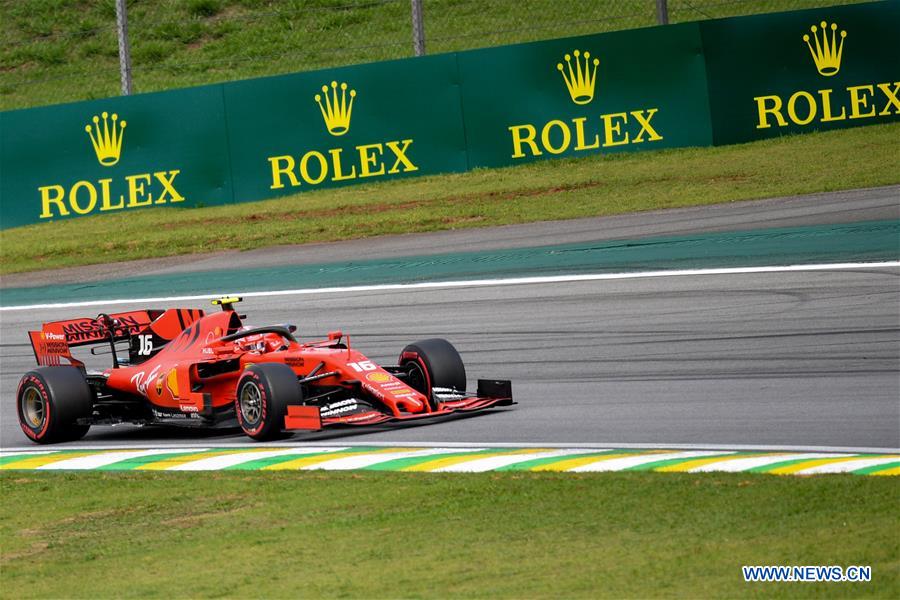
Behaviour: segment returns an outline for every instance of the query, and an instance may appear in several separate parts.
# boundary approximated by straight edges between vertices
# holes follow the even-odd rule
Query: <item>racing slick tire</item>
[[[405,347],[400,356],[399,365],[406,368],[408,373],[407,381],[410,386],[427,396],[432,404],[432,408],[437,408],[432,395],[432,388],[453,388],[461,392],[465,391],[467,379],[464,364],[458,352],[452,344],[445,339],[433,338],[416,342]]]
[[[77,419],[90,418],[92,411],[92,392],[83,374],[78,368],[71,366],[43,366],[27,372],[20,381],[17,392],[17,412],[20,425],[27,437],[37,443],[44,444],[79,440],[88,432],[90,425],[77,424]]]
[[[235,411],[239,425],[245,434],[255,440],[264,441],[277,438],[281,433],[284,426],[284,419],[288,405],[299,404],[303,398],[298,380],[293,370],[286,365],[277,363],[264,363],[250,366],[245,370],[238,383],[235,404]]]

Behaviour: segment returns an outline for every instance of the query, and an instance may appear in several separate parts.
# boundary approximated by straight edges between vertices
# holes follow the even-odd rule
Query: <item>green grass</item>
[[[0,475],[0,597],[489,597],[733,597],[746,594],[788,598],[821,596],[897,598],[900,593],[900,515],[897,511],[898,478],[823,476],[806,478],[737,474],[506,474],[456,475],[392,473],[167,473],[11,473]],[[871,565],[871,584],[743,583],[741,565]]]
[[[135,93],[244,78],[412,56],[410,0],[158,0],[150,1],[129,1],[129,26]],[[120,88],[114,0],[0,0],[0,110],[118,95]],[[654,0],[514,0],[426,0],[425,25],[428,53],[434,53],[654,25],[656,20]],[[830,5],[834,0],[745,0],[739,3],[716,0],[669,0],[671,22]]]
[[[161,208],[47,223],[0,231],[1,273],[7,273],[191,253],[340,240],[388,234],[432,231],[603,215],[900,183],[900,123],[789,137],[741,145],[613,155],[540,162],[522,166],[310,192],[273,200],[210,208]]]

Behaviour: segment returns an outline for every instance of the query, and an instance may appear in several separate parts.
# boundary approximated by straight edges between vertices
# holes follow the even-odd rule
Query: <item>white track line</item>
[[[483,441],[465,442],[427,441],[347,441],[340,445],[318,444],[314,446],[309,442],[293,442],[281,440],[270,444],[230,442],[200,444],[181,443],[174,449],[232,449],[265,448],[278,449],[320,447],[334,448],[359,447],[451,448],[455,449],[476,448],[528,448],[602,450],[615,449],[702,450],[824,453],[864,454],[900,454],[900,447],[860,447],[797,445],[764,445],[719,443],[715,444],[651,443],[595,442],[492,442]],[[164,449],[168,447],[165,442],[151,443],[119,444],[97,444],[83,443],[59,446],[55,451]],[[48,451],[35,450],[34,446],[0,448],[0,457],[21,452],[43,453]]]
[[[255,450],[234,454],[198,459],[169,468],[168,471],[197,471],[218,470],[259,459],[288,455],[298,455],[334,452],[346,449],[346,447],[297,447],[297,448],[260,451]]]
[[[50,454],[61,450],[55,450],[35,451],[22,449],[20,450],[12,450],[14,451],[0,449],[0,458],[5,457],[21,455],[32,455],[36,456]]]
[[[682,452],[649,454],[637,456],[625,457],[614,459],[604,459],[601,455],[596,458],[597,462],[591,463],[570,469],[571,472],[588,472],[617,471],[654,462],[675,459],[698,458],[720,455],[724,458],[731,453],[725,452],[697,451]]]
[[[865,263],[843,263],[699,269],[569,275],[430,282],[406,284],[387,284],[283,290],[252,292],[210,292],[206,294],[162,297],[98,300],[64,303],[51,303],[0,307],[0,311],[21,311],[39,309],[85,307],[142,303],[146,304],[201,300],[207,300],[212,297],[235,295],[247,298],[379,291],[458,288],[521,285],[667,277],[791,272],[889,268],[900,267],[900,261]]]

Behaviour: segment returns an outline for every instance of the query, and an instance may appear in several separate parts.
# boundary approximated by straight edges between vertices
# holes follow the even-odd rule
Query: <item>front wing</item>
[[[334,426],[369,426],[391,422],[409,421],[443,417],[451,414],[473,412],[500,406],[507,406],[515,404],[507,381],[505,385],[506,394],[500,397],[477,395],[438,403],[438,409],[431,412],[401,415],[397,416],[374,409],[347,415],[321,417],[319,406],[288,406],[285,421],[285,429],[315,431]],[[482,389],[481,382],[478,388]]]

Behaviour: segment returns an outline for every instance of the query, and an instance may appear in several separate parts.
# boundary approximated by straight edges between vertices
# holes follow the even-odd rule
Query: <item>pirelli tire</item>
[[[249,366],[244,372],[238,382],[235,403],[235,411],[239,425],[245,434],[255,440],[260,441],[272,440],[280,436],[283,429],[287,406],[301,403],[302,397],[301,389],[296,376],[292,369],[286,365],[278,363],[267,363]]]
[[[432,394],[432,388],[452,388],[463,393],[466,389],[467,380],[465,368],[461,357],[455,347],[445,339],[437,338],[432,338],[415,342],[405,347],[400,356],[399,365],[407,370],[407,381],[409,385],[429,398],[433,408],[437,406]]]
[[[17,414],[21,428],[28,438],[37,443],[44,444],[74,441],[82,438],[90,430],[90,425],[77,423],[79,419],[91,418],[93,394],[81,370],[71,366],[43,366],[27,372],[20,381],[17,392]]]

